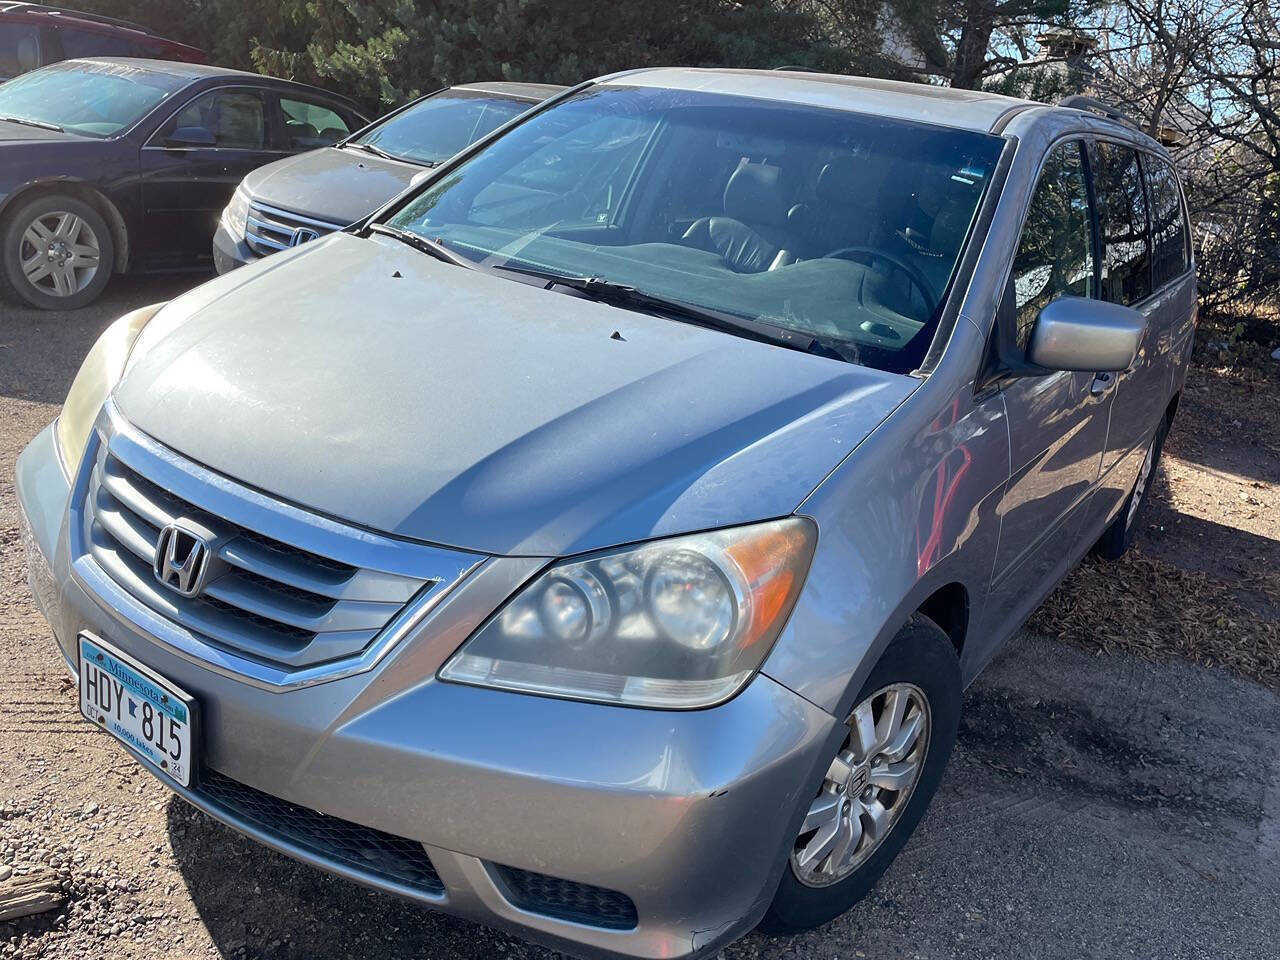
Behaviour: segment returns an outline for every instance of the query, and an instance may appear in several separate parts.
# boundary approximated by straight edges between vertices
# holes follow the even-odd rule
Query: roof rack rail
[[[774,71],[786,71],[812,73],[822,73],[823,71],[812,67],[800,65],[784,65],[771,68]]]
[[[126,28],[138,31],[151,36],[158,36],[152,30],[134,21],[35,2],[0,3],[0,12],[17,12],[29,10],[67,16],[82,20],[101,24]]]
[[[1084,95],[1070,95],[1057,100],[1057,106],[1078,109],[1095,113],[1128,125],[1136,129],[1140,129],[1139,125],[1127,114],[1118,108],[1097,98]]]

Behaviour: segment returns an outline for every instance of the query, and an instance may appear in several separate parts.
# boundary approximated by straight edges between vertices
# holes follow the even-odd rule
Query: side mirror
[[[211,148],[216,146],[216,140],[212,132],[202,126],[185,126],[177,128],[165,138],[164,144],[165,148]]]
[[[1129,307],[1079,297],[1063,297],[1052,302],[1041,310],[1032,329],[1027,354],[1029,363],[1051,370],[1090,372],[1122,372],[1132,365],[1146,327],[1146,319],[1141,313]]]

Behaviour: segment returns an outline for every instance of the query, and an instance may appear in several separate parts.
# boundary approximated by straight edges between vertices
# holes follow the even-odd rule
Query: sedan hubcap
[[[880,689],[857,705],[848,721],[849,732],[803,822],[791,856],[791,866],[798,880],[809,887],[827,886],[845,879],[861,866],[881,844],[901,816],[920,777],[929,744],[931,714],[925,693],[913,684],[896,683]]]
[[[23,234],[19,249],[22,272],[29,283],[43,294],[58,297],[72,296],[89,285],[98,272],[101,256],[99,238],[87,222],[78,215],[61,210],[39,216],[29,224]]]

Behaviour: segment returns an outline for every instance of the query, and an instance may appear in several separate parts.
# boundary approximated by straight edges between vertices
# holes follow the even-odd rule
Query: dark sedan
[[[366,122],[351,101],[306,85],[216,67],[145,59],[71,60],[37,70],[0,85],[0,292],[10,299],[50,310],[87,305],[102,291],[113,272],[135,272],[207,267],[218,218],[240,180],[257,166],[343,139]]]

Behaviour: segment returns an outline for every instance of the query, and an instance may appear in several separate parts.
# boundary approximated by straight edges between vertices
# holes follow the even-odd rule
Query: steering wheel
[[[929,310],[939,302],[930,282],[916,266],[907,262],[898,256],[882,249],[866,246],[846,246],[827,253],[824,258],[847,259],[870,266],[877,260],[883,261],[903,273],[922,294]]]

